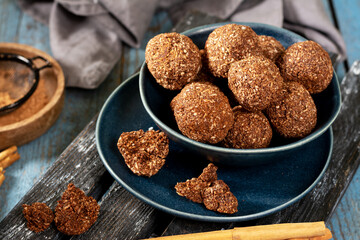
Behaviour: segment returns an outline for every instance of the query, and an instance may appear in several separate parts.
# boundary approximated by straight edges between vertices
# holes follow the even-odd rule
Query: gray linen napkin
[[[248,22],[259,22],[287,28],[303,35],[307,38],[316,41],[329,51],[336,52],[344,59],[346,55],[345,45],[340,33],[332,24],[327,16],[321,0],[305,0],[301,1],[287,0],[153,0],[120,0],[116,1],[106,0],[18,0],[20,7],[27,13],[42,22],[49,25],[50,35],[50,43],[53,55],[59,62],[65,73],[67,86],[95,89],[104,80],[120,57],[123,42],[133,47],[139,47],[143,37],[154,14],[157,9],[166,9],[175,24],[187,11],[196,10],[226,20]]]

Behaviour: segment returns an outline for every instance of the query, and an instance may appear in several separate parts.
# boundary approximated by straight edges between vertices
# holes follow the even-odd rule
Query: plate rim
[[[139,73],[136,73],[128,78],[113,91],[109,96],[102,107],[97,119],[95,133],[96,147],[99,154],[100,158],[104,165],[107,170],[110,174],[117,182],[134,196],[140,200],[148,204],[157,209],[178,217],[206,222],[235,222],[246,221],[256,219],[267,216],[271,214],[279,211],[291,205],[301,199],[315,187],[323,176],[330,162],[333,148],[333,131],[331,125],[328,129],[330,136],[330,146],[326,162],[320,173],[312,183],[310,186],[309,186],[301,193],[294,198],[274,208],[269,209],[261,212],[239,216],[206,216],[198,214],[184,212],[165,206],[154,201],[150,199],[146,196],[132,188],[121,179],[113,170],[108,163],[104,155],[100,145],[101,145],[99,138],[99,131],[105,109],[108,105],[110,101],[117,93],[121,89],[127,86],[130,81],[135,81],[139,77]]]

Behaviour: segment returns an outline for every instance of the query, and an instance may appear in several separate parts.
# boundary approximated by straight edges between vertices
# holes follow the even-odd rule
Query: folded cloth
[[[18,0],[20,7],[27,13],[42,22],[49,25],[50,43],[53,55],[59,62],[65,73],[67,86],[86,88],[90,89],[98,87],[106,77],[120,57],[123,43],[133,47],[139,47],[146,31],[156,10],[161,9],[166,10],[175,24],[187,11],[196,10],[226,20],[248,22],[259,22],[287,28],[319,43],[328,50],[340,54],[343,60],[346,55],[345,43],[339,32],[333,25],[327,16],[321,0],[305,0],[301,1],[285,0],[222,0],[220,5],[218,0],[120,0],[116,1],[106,0]]]

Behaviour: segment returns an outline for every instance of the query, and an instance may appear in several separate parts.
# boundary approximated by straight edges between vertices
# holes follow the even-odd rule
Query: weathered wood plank
[[[71,239],[111,239],[132,240],[150,237],[149,233],[153,232],[161,214],[155,209],[136,198],[128,192],[116,182],[114,182],[110,189],[100,202],[100,214],[97,221],[88,231],[81,235],[72,237]]]
[[[68,183],[72,182],[83,190],[87,194],[92,195],[98,199],[102,196],[95,196],[96,188],[101,179],[104,179],[104,175],[108,174],[100,160],[95,145],[95,117],[89,124],[73,142],[60,156],[58,159],[44,175],[4,219],[0,224],[0,239],[19,239],[23,238],[30,239],[36,239],[40,236],[27,229],[25,225],[25,219],[23,218],[21,205],[25,203],[30,204],[37,201],[46,203],[50,208],[54,209],[63,192],[66,188]],[[53,226],[42,234],[41,237],[52,239],[56,239],[61,238],[61,235]],[[111,182],[113,181],[112,178],[108,178]]]
[[[19,147],[19,152],[22,158],[6,170],[6,179],[0,189],[0,220],[2,220],[33,185],[46,171],[56,159],[101,108],[103,104],[112,91],[122,82],[121,71],[131,68],[129,65],[119,62],[101,86],[95,90],[87,90],[71,88],[66,89],[64,108],[59,118],[53,126],[43,135],[39,138],[25,145]],[[18,42],[36,47],[47,52],[51,52],[49,44],[49,31],[48,27],[34,20],[29,16],[23,14],[16,4],[16,1],[2,0],[0,3],[0,41],[9,42]],[[124,48],[129,49],[126,45]]]

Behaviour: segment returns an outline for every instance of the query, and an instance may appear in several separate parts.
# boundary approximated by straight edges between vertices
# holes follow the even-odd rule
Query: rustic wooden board
[[[148,205],[143,203],[128,192],[116,182],[114,182],[104,197],[100,201],[100,213],[98,221],[85,233],[79,236],[72,237],[71,239],[115,239],[134,240],[149,237],[149,233],[153,232],[161,217],[161,213]]]
[[[34,202],[44,202],[52,209],[54,209],[63,192],[66,188],[68,183],[72,182],[86,193],[99,200],[105,191],[98,191],[99,186],[107,188],[111,186],[107,183],[114,181],[107,172],[99,160],[95,145],[95,119],[89,123],[89,124],[73,142],[73,144],[64,151],[59,158],[43,176],[3,220],[0,224],[0,239],[37,239],[39,235],[27,229],[25,225],[25,220],[22,214],[22,204],[30,204]],[[62,236],[53,225],[40,236],[51,239],[58,239]]]
[[[134,49],[124,45],[122,59],[114,68],[107,80],[96,90],[67,89],[64,110],[56,124],[43,136],[30,144],[24,146],[19,149],[22,159],[7,170],[7,179],[0,190],[0,221],[46,171],[40,182],[51,174],[57,175],[61,168],[65,169],[76,166],[76,158],[81,154],[77,151],[80,136],[94,140],[93,131],[94,119],[71,144],[72,139],[76,136],[98,111],[107,97],[115,87],[134,72],[144,59],[144,50],[146,42],[157,33],[170,31],[173,26],[166,13],[161,11],[154,17],[140,49]],[[236,224],[207,224],[175,218],[162,213],[141,202],[136,202],[135,212],[138,216],[126,216],[126,204],[121,205],[116,211],[116,217],[101,215],[98,222],[86,234],[89,238],[99,233],[95,233],[95,229],[101,230],[101,224],[117,227],[121,221],[128,223],[130,228],[121,229],[114,234],[110,231],[103,235],[105,240],[107,235],[112,238],[124,239],[121,234],[126,234],[130,240],[132,232],[139,237],[154,236],[161,235],[163,231],[166,235],[232,227]],[[1,0],[0,5],[0,41],[19,42],[31,45],[45,51],[50,52],[47,27],[37,22],[22,13],[17,7],[14,1],[8,0]],[[110,209],[124,198],[131,202],[133,197],[116,183],[112,186],[113,181],[109,174],[105,171],[98,157],[95,153],[95,146],[91,143],[86,156],[82,158],[83,162],[99,170],[101,174],[93,180],[87,179],[92,177],[81,168],[74,174],[79,181],[85,183],[85,191],[98,199],[103,209]],[[360,201],[358,192],[360,171],[358,171],[337,210],[329,222],[334,234],[334,239],[356,239],[360,239],[359,232]],[[28,238],[69,239],[53,229],[41,234],[35,235],[25,229],[20,206],[21,202],[38,201],[42,200],[36,193],[35,185],[6,218],[9,222],[4,219],[0,224],[0,239],[11,239],[6,235]],[[51,207],[55,206],[57,198],[56,194],[61,194],[63,190],[49,190],[54,195],[45,200],[52,202]],[[353,19],[346,18],[349,23],[355,22],[360,16],[353,15]],[[238,224],[241,225],[248,225],[259,224],[255,221]],[[140,228],[131,228],[137,226],[133,221],[141,221]],[[360,7],[354,3],[352,11],[356,12]],[[355,59],[359,59],[360,52],[352,53]],[[352,32],[348,31],[344,38],[351,37]],[[346,184],[340,185],[334,184],[339,187],[343,185],[345,192]],[[355,40],[351,43],[356,45],[359,41]],[[347,183],[352,179],[348,174]],[[89,188],[89,182],[95,184]],[[142,226],[149,232],[142,231]],[[55,159],[60,155],[59,159],[55,163]],[[43,185],[45,189],[49,182]],[[290,213],[284,213],[289,218]],[[167,228],[167,223],[173,221]],[[96,180],[101,184],[95,185]],[[70,147],[63,151],[70,143]],[[28,232],[21,235],[21,231]],[[17,232],[19,226],[22,230]],[[144,214],[144,219],[139,215]],[[341,174],[335,177],[341,178]]]

